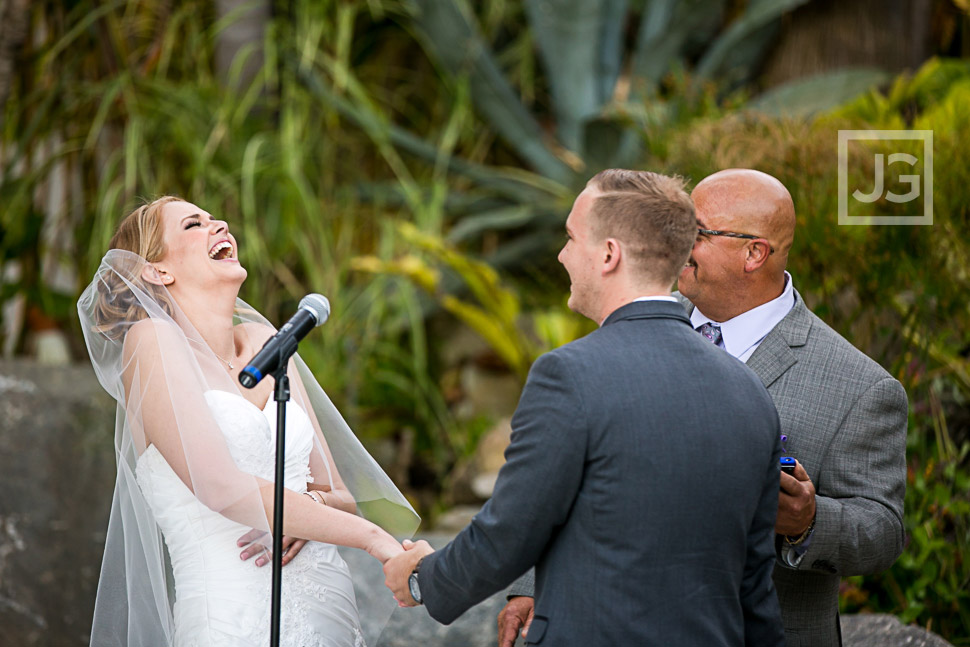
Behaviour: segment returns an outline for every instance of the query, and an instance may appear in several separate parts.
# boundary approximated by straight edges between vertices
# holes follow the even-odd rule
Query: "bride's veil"
[[[78,310],[86,343],[99,382],[118,401],[114,437],[117,472],[90,644],[156,647],[173,644],[174,586],[165,543],[150,503],[161,494],[149,490],[152,480],[137,477],[146,468],[144,454],[157,452],[165,461],[151,461],[171,469],[201,504],[239,524],[243,530],[254,529],[270,533],[257,480],[247,469],[247,456],[234,455],[208,407],[206,397],[209,390],[240,394],[240,386],[181,311],[164,286],[153,280],[155,269],[136,253],[113,249],[105,255],[93,279],[79,299]],[[400,539],[411,536],[420,521],[411,506],[363,447],[302,361],[297,356],[290,362],[291,398],[307,412],[316,432],[309,477],[317,484],[334,483],[325,458],[329,451],[340,478],[354,497],[360,514]],[[357,596],[368,643],[372,645],[395,604],[389,592],[385,595]],[[254,309],[237,299],[233,323],[242,334],[271,325]],[[370,574],[353,572],[355,587],[372,589],[383,581],[379,562],[369,558]],[[237,554],[241,549],[231,543],[225,549]]]

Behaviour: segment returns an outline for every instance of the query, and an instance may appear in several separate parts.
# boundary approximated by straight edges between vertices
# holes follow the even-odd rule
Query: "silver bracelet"
[[[321,493],[315,490],[309,490],[304,493],[316,502],[322,505],[327,506],[327,504]]]

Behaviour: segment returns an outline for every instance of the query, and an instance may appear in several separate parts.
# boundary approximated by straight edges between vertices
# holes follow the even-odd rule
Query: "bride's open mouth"
[[[234,259],[234,249],[229,241],[220,241],[209,250],[208,255],[210,259],[219,261],[224,260]]]

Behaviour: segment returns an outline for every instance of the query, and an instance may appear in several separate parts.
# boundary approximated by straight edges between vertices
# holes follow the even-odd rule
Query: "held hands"
[[[254,529],[237,539],[237,546],[244,548],[239,557],[244,561],[256,556],[255,566],[261,567],[271,562],[272,554],[271,549],[259,540],[269,537],[269,533]],[[283,552],[281,563],[284,566],[294,559],[308,541],[287,536],[283,536],[282,541]]]
[[[375,526],[374,538],[365,548],[366,552],[385,565],[392,558],[404,553],[404,548],[390,535],[381,529]]]
[[[498,625],[499,647],[513,647],[520,630],[522,637],[526,638],[534,616],[534,598],[526,596],[518,596],[511,599],[498,615]]]
[[[797,460],[793,476],[782,472],[780,476],[780,482],[779,501],[775,532],[782,535],[795,536],[801,535],[809,526],[814,518],[816,513],[815,488],[806,471]]]
[[[417,602],[411,597],[408,581],[409,576],[420,559],[435,551],[426,541],[422,540],[415,543],[406,539],[403,543],[403,552],[385,562],[383,569],[385,576],[385,584],[392,592],[400,607],[410,607],[417,606]]]

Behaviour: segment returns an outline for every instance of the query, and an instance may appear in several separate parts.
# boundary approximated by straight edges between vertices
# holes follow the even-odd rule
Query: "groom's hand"
[[[499,647],[513,647],[520,630],[523,638],[527,637],[528,630],[534,617],[534,598],[526,596],[517,596],[512,598],[498,615],[498,625]]]
[[[408,579],[418,561],[425,556],[435,551],[426,541],[422,540],[415,543],[405,539],[403,545],[405,552],[389,559],[384,564],[383,569],[385,576],[385,584],[393,593],[400,606],[418,606],[410,594]]]

